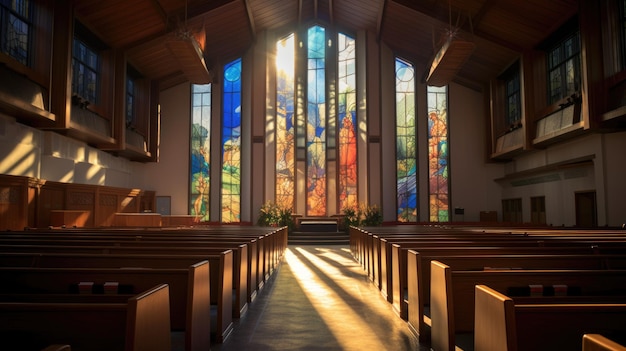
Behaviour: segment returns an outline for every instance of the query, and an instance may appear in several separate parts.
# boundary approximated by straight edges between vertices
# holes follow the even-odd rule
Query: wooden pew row
[[[352,227],[351,230],[352,236],[359,235],[367,236],[365,248],[358,255],[362,256],[362,264],[375,284],[381,289],[381,293],[394,305],[397,311],[402,317],[406,319],[406,307],[403,303],[401,298],[405,286],[406,249],[390,254],[390,250],[397,250],[391,245],[395,244],[409,248],[429,246],[479,245],[506,246],[567,246],[597,247],[602,242],[603,251],[607,251],[609,246],[625,247],[614,251],[626,252],[626,242],[612,235],[607,238],[586,238],[576,237],[574,242],[567,240],[556,240],[546,244],[546,240],[535,240],[535,238],[522,236],[514,236],[500,233],[490,234],[467,232],[435,231],[431,228],[421,235],[417,234],[398,237],[397,233],[383,237]],[[387,230],[387,226],[382,228],[377,230]],[[406,226],[401,227],[406,230]],[[394,275],[398,279],[393,279]]]
[[[40,351],[71,351],[71,347],[72,346],[68,345],[52,344],[54,345],[50,345]]]
[[[177,242],[159,241],[83,240],[59,240],[47,239],[37,240],[33,239],[23,240],[12,240],[4,241],[0,238],[0,252],[61,253],[89,253],[101,256],[89,248],[95,248],[103,254],[117,253],[131,255],[146,255],[162,254],[189,255],[196,259],[206,253],[218,253],[224,250],[233,250],[233,258],[232,282],[233,288],[233,318],[239,318],[247,311],[248,303],[252,301],[256,295],[259,277],[257,273],[258,265],[256,253],[250,254],[248,245],[237,242],[183,241]],[[6,242],[11,242],[11,245],[2,245]],[[73,267],[81,267],[79,264]],[[102,258],[105,262],[107,258]]]
[[[504,254],[472,254],[467,252],[457,255],[436,254],[432,253],[428,255],[414,250],[408,250],[407,273],[407,287],[408,321],[409,328],[419,337],[420,341],[426,342],[430,340],[428,317],[425,313],[425,309],[430,303],[431,261],[438,261],[444,263],[453,270],[482,270],[487,267],[498,268],[549,269],[626,269],[626,255],[582,254]]]
[[[584,237],[579,235],[571,238],[566,238],[562,236],[538,238],[534,237],[496,233],[454,232],[448,231],[444,233],[413,233],[409,234],[367,233],[362,234],[367,235],[363,251],[357,255],[362,256],[361,264],[375,284],[382,290],[383,295],[388,296],[385,290],[386,283],[384,274],[389,271],[391,245],[395,244],[418,247],[423,245],[436,246],[438,241],[442,246],[459,246],[482,241],[483,246],[496,245],[499,241],[506,245],[531,246],[564,246],[567,242],[567,246],[623,246],[626,252],[626,241],[623,236],[609,235],[605,237]]]
[[[111,244],[104,246],[98,245],[98,242],[90,242],[86,240],[82,246],[78,244],[67,246],[61,241],[58,246],[51,243],[47,245],[0,245],[0,252],[11,253],[52,254],[50,253],[87,254],[95,256],[90,261],[95,262],[95,257],[99,257],[98,264],[109,267],[107,255],[140,255],[144,256],[153,255],[166,255],[179,256],[183,259],[187,257],[194,259],[216,255],[225,250],[231,250],[233,263],[229,271],[233,297],[232,314],[234,318],[240,318],[246,311],[248,307],[248,301],[252,301],[257,286],[248,287],[248,282],[256,282],[256,277],[252,277],[248,272],[255,269],[248,263],[247,244],[221,244],[187,247],[180,243],[167,246],[159,246],[155,243],[149,243],[145,245],[141,243],[119,245]],[[152,260],[147,267],[154,268],[163,267],[159,263]],[[139,266],[140,262],[147,262],[148,258],[144,258],[136,263],[127,260],[131,266]],[[119,265],[124,263],[117,263],[111,260],[111,264]],[[174,262],[172,258],[163,262]],[[218,276],[219,272],[215,271],[214,276]],[[37,263],[32,261],[31,266]],[[81,267],[80,264],[73,267]],[[36,255],[33,260],[37,259]],[[214,268],[218,268],[217,264]]]
[[[63,242],[67,245],[82,245],[87,244],[92,245],[99,243],[103,245],[122,245],[116,242],[131,242],[125,246],[130,246],[134,241],[136,246],[144,242],[149,242],[153,245],[159,245],[155,242],[161,242],[163,246],[206,246],[232,248],[235,250],[235,262],[243,260],[248,262],[247,270],[246,285],[248,289],[249,302],[256,296],[257,288],[262,284],[266,277],[265,273],[270,271],[269,253],[265,251],[269,249],[271,245],[263,245],[267,240],[262,236],[258,237],[253,235],[241,237],[237,237],[217,235],[196,235],[188,234],[182,231],[171,235],[158,232],[140,232],[136,230],[130,232],[126,231],[119,233],[108,230],[104,232],[95,231],[89,232],[80,231],[76,232],[66,232],[50,234],[33,231],[24,232],[0,236],[0,245],[6,243],[16,243],[36,245],[59,245]],[[236,247],[246,243],[248,256],[239,258]],[[239,275],[240,270],[234,270],[235,275]],[[237,282],[239,278],[235,276],[233,280]],[[85,240],[90,241],[85,244]]]
[[[268,275],[272,271],[275,265],[279,263],[286,249],[288,240],[288,227],[275,228],[252,226],[213,225],[211,226],[196,227],[190,228],[186,227],[180,228],[105,228],[76,228],[54,229],[30,229],[20,233],[29,233],[52,234],[58,236],[62,234],[87,235],[96,233],[101,234],[124,236],[150,235],[177,236],[189,236],[223,238],[256,238],[260,241],[268,241],[261,248],[265,247],[263,252],[267,255],[268,261]]]
[[[261,288],[283,256],[287,241],[287,227],[269,230],[263,227],[248,229],[250,227],[243,227],[246,231],[232,229],[225,231],[215,229],[211,231],[192,229],[176,229],[172,230],[158,229],[125,229],[113,230],[109,228],[97,229],[31,230],[20,232],[11,232],[1,238],[24,238],[32,240],[36,238],[63,239],[94,239],[105,238],[110,239],[152,241],[156,240],[163,241],[212,241],[217,242],[230,241],[236,243],[245,242],[249,245],[248,254],[249,267],[248,288],[257,287]],[[251,289],[248,295],[253,299],[257,289]]]
[[[369,232],[362,228],[350,227],[350,243],[353,256],[364,265],[367,270],[371,260],[368,255],[374,247],[372,241],[372,236],[386,239],[390,241],[405,240],[410,238],[430,240],[441,239],[456,239],[461,240],[469,238],[490,240],[495,238],[499,239],[517,239],[522,238],[540,240],[593,240],[604,240],[623,241],[626,237],[626,232],[622,230],[582,231],[566,230],[543,230],[541,235],[528,234],[528,231],[521,232],[499,231],[492,228],[481,229],[471,228],[460,228],[436,226],[387,226],[370,228]]]
[[[626,351],[626,347],[608,338],[603,335],[597,334],[584,334],[582,344],[583,342],[582,351]]]
[[[64,253],[18,252],[4,252],[0,254],[0,266],[5,267],[68,268],[78,267],[87,268],[187,268],[191,265],[206,260],[212,261],[210,267],[210,276],[212,281],[210,286],[211,296],[220,296],[228,292],[218,290],[220,286],[228,286],[229,283],[216,279],[229,279],[219,270],[223,269],[228,270],[229,263],[221,264],[221,254],[226,249],[217,249],[213,251],[206,251],[204,255],[147,254],[135,254],[131,253],[121,254],[106,254]],[[239,318],[242,313],[241,309],[243,305],[236,301],[242,298],[245,300],[244,292],[233,288],[232,318]]]
[[[68,344],[76,350],[87,350],[102,351],[115,350],[138,351],[144,350],[171,351],[171,343],[169,305],[169,288],[167,284],[161,284],[128,299],[124,302],[112,303],[36,302],[0,302],[0,332],[3,349],[14,350],[69,350]]]
[[[583,295],[610,295],[620,291],[626,291],[626,270],[501,270],[461,271],[453,270],[448,266],[438,261],[431,261],[431,291],[430,304],[431,326],[431,348],[436,351],[447,350],[455,351],[457,334],[474,333],[474,286],[479,285],[486,285],[497,291],[506,292],[528,287],[532,285],[550,286],[561,285],[579,289]]]
[[[543,303],[526,303],[517,301],[486,285],[476,285],[475,290],[475,316],[474,351],[540,351],[563,350],[585,350],[584,333],[626,333],[626,303],[604,303],[600,302],[574,303],[559,303],[554,301]]]
[[[490,243],[494,246],[482,246],[481,243],[472,244],[470,243],[463,246],[449,246],[445,242],[436,244],[421,244],[417,245],[409,244],[391,244],[391,259],[387,258],[388,262],[386,275],[388,294],[394,309],[403,319],[407,319],[408,310],[408,306],[405,300],[408,293],[407,284],[408,284],[407,263],[408,250],[412,250],[417,251],[426,255],[435,254],[457,255],[468,254],[556,254],[560,255],[567,254],[587,254],[587,255],[604,253],[609,254],[626,254],[626,248],[620,244],[615,247],[608,245],[589,247],[581,246],[563,246],[539,247],[519,245],[513,242],[498,242]]]
[[[0,293],[34,293],[38,292],[59,293],[67,293],[76,288],[78,282],[91,282],[101,285],[107,282],[116,282],[120,285],[119,292],[130,291],[135,292],[145,290],[156,283],[167,283],[170,288],[171,327],[173,331],[185,331],[186,343],[200,339],[208,334],[212,334],[217,342],[222,342],[232,332],[232,301],[230,271],[232,264],[232,251],[227,250],[215,256],[204,255],[205,261],[182,268],[67,268],[0,267],[0,278],[3,282]],[[218,293],[211,295],[211,287],[216,284]]]

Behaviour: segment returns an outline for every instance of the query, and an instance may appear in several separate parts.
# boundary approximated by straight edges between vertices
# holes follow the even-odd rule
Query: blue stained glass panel
[[[240,222],[241,202],[241,97],[242,62],[241,59],[237,59],[224,66],[223,95],[222,130],[222,163],[221,194],[222,216],[221,221],[226,223],[235,222]]]

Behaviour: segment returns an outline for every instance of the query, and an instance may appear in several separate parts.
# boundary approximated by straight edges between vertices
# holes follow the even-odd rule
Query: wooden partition
[[[54,182],[28,177],[5,175],[0,175],[0,231],[9,230],[22,230],[26,228],[43,228],[53,225],[59,225],[93,227],[112,226],[116,213],[141,213],[155,210],[155,192],[138,189],[121,188],[95,185]],[[69,221],[72,223],[58,223],[58,211],[81,211],[86,214],[78,221]],[[57,215],[53,218],[53,210]]]

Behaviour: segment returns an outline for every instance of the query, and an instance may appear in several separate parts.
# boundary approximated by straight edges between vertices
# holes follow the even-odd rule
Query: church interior
[[[276,302],[262,295],[282,286],[275,273],[302,262],[336,259],[359,272],[369,288],[409,333],[381,337],[398,343],[381,345],[372,340],[368,347],[475,351],[507,350],[536,349],[521,341],[528,330],[519,327],[517,341],[487,336],[498,327],[497,318],[477,313],[480,307],[493,312],[503,307],[493,301],[504,300],[513,309],[515,289],[485,283],[472,284],[471,311],[442,328],[436,280],[474,264],[473,255],[497,255],[485,248],[494,245],[506,259],[475,263],[481,270],[574,269],[587,272],[555,282],[534,271],[536,281],[524,285],[529,297],[556,297],[564,288],[572,304],[589,304],[586,273],[612,293],[604,302],[626,309],[614,292],[624,288],[610,281],[619,280],[626,211],[626,0],[441,0],[0,0],[0,237],[7,253],[0,277],[12,279],[26,273],[9,272],[17,262],[35,267],[45,261],[10,245],[49,245],[51,233],[66,246],[81,245],[89,234],[103,245],[125,246],[119,237],[134,237],[138,247],[115,255],[159,255],[159,263],[145,261],[164,269],[176,250],[139,252],[139,242],[154,240],[174,250],[181,244],[210,246],[211,295],[225,284],[234,289],[221,315],[238,320]],[[186,331],[182,340],[134,336],[121,341],[127,350],[143,349],[128,340],[206,351],[208,342],[193,332],[175,311],[171,321]],[[232,321],[212,321],[211,348],[224,351],[253,346],[224,343],[232,331]],[[582,346],[605,342],[600,334],[620,342],[626,339],[608,325],[576,337],[578,350],[609,350]],[[462,262],[431,259],[431,245],[448,247],[482,245],[485,251],[445,254],[469,256]],[[148,288],[150,304],[177,292],[172,285]],[[329,251],[288,250],[299,241],[330,245]],[[113,254],[110,247],[71,253],[80,267],[78,256]],[[308,349],[292,339],[267,349]],[[342,272],[325,284],[348,294],[336,281],[355,272]],[[344,350],[363,347],[339,342],[325,346]],[[515,255],[533,255],[532,264],[512,259]],[[471,331],[471,343],[456,337],[458,333]],[[105,295],[109,285],[88,285]],[[341,234],[338,240],[319,234],[327,231]],[[212,281],[233,271],[232,280]],[[196,258],[207,253],[195,251],[184,254]],[[209,267],[194,267],[200,277]]]

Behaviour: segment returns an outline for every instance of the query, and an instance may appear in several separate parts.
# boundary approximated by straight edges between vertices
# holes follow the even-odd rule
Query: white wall
[[[479,221],[480,211],[497,211],[500,221],[502,217],[501,208],[501,189],[494,180],[502,176],[504,167],[500,164],[487,162],[485,143],[487,142],[486,129],[486,115],[483,94],[454,83],[449,85],[449,141],[451,194],[450,198],[451,204],[450,214],[453,221]],[[464,208],[463,216],[454,215],[454,208]],[[422,117],[426,119],[426,114]]]
[[[42,131],[16,122],[15,118],[0,114],[0,174],[4,174],[37,178],[59,182],[98,185],[127,188],[141,185],[141,181],[135,178],[132,172],[132,162],[126,159],[117,157],[110,154],[91,147],[83,142],[69,138],[53,131]]]
[[[603,163],[605,167],[606,201],[606,221],[609,226],[620,226],[626,222],[626,132],[605,134],[604,153],[605,157]]]
[[[156,196],[171,196],[171,215],[188,215],[189,202],[188,198],[190,146],[189,142],[190,130],[190,84],[182,84],[161,92],[160,99],[161,110],[160,118],[161,122],[160,127],[161,132],[159,150],[159,163],[134,164],[133,174],[140,180],[142,188],[156,191]]]

